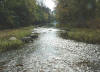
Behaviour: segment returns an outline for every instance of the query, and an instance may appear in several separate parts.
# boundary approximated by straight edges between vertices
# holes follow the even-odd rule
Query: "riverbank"
[[[68,34],[68,38],[79,41],[83,42],[96,44],[100,44],[100,29],[89,29],[83,28],[85,29],[81,28],[83,29],[79,28],[76,28],[72,29],[69,31],[68,32],[67,36]]]
[[[21,37],[22,38],[31,34],[31,30],[33,29],[33,26],[28,26],[30,27],[24,27],[17,29],[13,29],[1,30],[0,33],[0,52],[5,51],[11,49],[15,49],[19,47],[25,43],[21,41]]]
[[[83,43],[79,42],[76,42],[71,40],[65,39],[60,36],[60,33],[64,33],[66,31],[55,28],[51,28],[37,27],[39,28],[34,28],[34,31],[32,32],[39,33],[39,37],[32,43],[26,45],[20,49],[15,50],[2,53],[1,55],[0,53],[0,68],[1,68],[0,72],[10,71],[11,72],[44,72],[77,72],[93,72],[97,71],[100,72],[100,45],[88,44]]]

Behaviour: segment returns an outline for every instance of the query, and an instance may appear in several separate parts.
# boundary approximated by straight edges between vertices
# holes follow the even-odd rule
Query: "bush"
[[[95,30],[91,29],[72,29],[72,30],[68,32],[68,36],[71,40],[72,39],[84,42],[93,43],[100,43],[100,30],[99,29]]]

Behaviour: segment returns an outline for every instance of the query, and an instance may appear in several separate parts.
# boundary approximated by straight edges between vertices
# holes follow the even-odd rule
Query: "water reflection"
[[[88,44],[80,42],[76,42],[72,40],[68,40],[64,38],[62,38],[62,36],[66,36],[64,32],[64,31],[58,29],[52,28],[37,28],[32,31],[35,33],[39,33],[39,38],[32,43],[29,44],[24,46],[22,49],[18,50],[9,51],[0,55],[0,63],[2,67],[5,66],[7,67],[3,69],[1,69],[2,71],[0,72],[100,72],[100,45],[96,45]]]

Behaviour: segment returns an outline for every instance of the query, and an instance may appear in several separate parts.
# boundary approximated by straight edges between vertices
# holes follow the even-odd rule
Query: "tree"
[[[43,5],[38,4],[36,0],[0,0],[0,29],[3,28],[15,28],[19,27],[32,25],[34,24],[38,24],[44,22],[48,22],[49,20],[50,15],[50,11],[49,8],[48,8]]]
[[[57,0],[57,4],[56,11],[57,15],[56,16],[58,21],[60,22],[60,26],[67,26],[68,24],[73,27],[87,27],[87,21],[90,20],[94,19],[96,15],[96,0]]]

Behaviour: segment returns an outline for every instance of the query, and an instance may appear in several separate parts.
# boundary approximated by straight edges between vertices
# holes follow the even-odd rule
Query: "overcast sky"
[[[48,7],[53,11],[55,7],[55,5],[54,0],[44,0],[46,6]]]
[[[45,4],[49,9],[50,7],[51,11],[53,11],[56,5],[55,4],[54,0],[36,0],[39,2]]]

